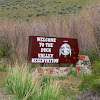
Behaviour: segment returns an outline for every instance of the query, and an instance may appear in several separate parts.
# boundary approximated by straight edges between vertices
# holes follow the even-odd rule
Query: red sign
[[[38,36],[29,36],[29,48],[28,52],[29,62],[34,63],[70,63],[75,64],[77,62],[79,50],[78,45],[77,39],[67,38],[50,37]]]

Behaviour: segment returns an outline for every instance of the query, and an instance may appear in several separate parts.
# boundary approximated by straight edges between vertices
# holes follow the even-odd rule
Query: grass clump
[[[55,81],[50,77],[43,75],[45,76],[38,77],[36,80],[36,78],[32,76],[32,72],[31,74],[27,64],[18,65],[20,64],[14,64],[16,65],[12,68],[9,68],[8,76],[6,80],[6,86],[8,90],[12,92],[15,96],[14,99],[17,100],[58,100],[59,98],[60,92],[60,88],[57,83],[56,81]]]
[[[66,76],[59,77],[59,81],[62,86],[62,91],[61,92],[62,96],[61,94],[62,98],[61,100],[78,100],[76,99],[79,91],[78,87],[81,83],[81,78],[73,76],[74,75],[68,75],[65,77]]]
[[[9,90],[15,94],[15,98],[19,100],[24,100],[22,99],[26,98],[26,100],[32,97],[35,92],[35,88],[36,84],[35,85],[33,81],[35,80],[31,77],[33,76],[31,75],[28,68],[26,64],[24,64],[20,67],[17,63],[13,68],[9,68],[8,76],[6,80],[6,86],[8,89]]]
[[[59,100],[60,96],[60,88],[57,83],[58,82],[52,82],[54,81],[50,82],[49,84],[45,84],[45,86],[41,88],[42,91],[39,90],[37,93],[38,93],[38,97],[36,94],[34,100]]]
[[[40,76],[40,83],[41,87],[43,87],[49,85],[51,83],[53,83],[51,82],[55,80],[56,79],[52,76],[47,74],[45,76],[44,74],[41,78]]]

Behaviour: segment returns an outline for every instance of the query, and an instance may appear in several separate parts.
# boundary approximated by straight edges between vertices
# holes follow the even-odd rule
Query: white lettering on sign
[[[56,42],[56,38],[49,38],[41,37],[37,37],[37,41],[40,42]]]
[[[55,54],[48,54],[42,53],[38,53],[38,58],[53,58],[53,55]]]
[[[32,58],[32,63],[58,63],[59,61],[59,59],[44,59],[36,58]]]
[[[51,52],[51,48],[41,48],[41,52]]]
[[[46,47],[53,47],[53,43],[45,43]]]
[[[44,43],[39,43],[39,47],[44,47]]]
[[[38,58],[32,58],[32,63],[58,63],[59,61],[59,59],[55,59],[53,58],[54,54],[50,54],[51,52],[51,48],[53,48],[54,44],[55,41],[56,43],[56,38],[49,38],[41,37],[37,37],[37,41],[39,42],[40,52],[39,54],[38,52]],[[48,44],[48,42],[49,42],[49,43]]]

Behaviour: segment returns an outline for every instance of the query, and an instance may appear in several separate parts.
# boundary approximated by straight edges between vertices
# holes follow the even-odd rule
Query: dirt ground
[[[3,93],[0,92],[0,100],[13,100],[11,98],[13,97],[11,95],[7,95]]]
[[[7,72],[0,72],[0,88],[4,85],[6,76],[7,76]]]

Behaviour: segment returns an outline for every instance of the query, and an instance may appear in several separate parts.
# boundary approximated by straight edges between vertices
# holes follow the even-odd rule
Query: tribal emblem
[[[70,58],[71,56],[71,48],[69,44],[65,43],[63,44],[62,44],[59,50],[59,57],[62,55],[66,56],[70,54]]]

